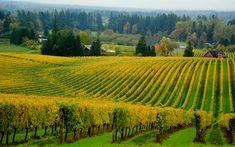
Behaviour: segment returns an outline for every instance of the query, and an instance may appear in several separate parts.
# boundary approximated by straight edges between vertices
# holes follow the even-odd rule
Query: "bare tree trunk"
[[[68,130],[67,125],[66,127],[65,131],[66,129],[65,135],[65,139],[64,137],[65,142],[67,142]]]
[[[74,130],[74,137],[73,135],[74,141],[76,141],[77,137],[77,132],[78,131]]]
[[[52,136],[54,133],[54,125],[52,125],[51,128],[52,129],[51,132]]]
[[[47,132],[47,126],[45,126],[44,133],[44,135],[42,136],[46,136]]]
[[[7,146],[9,143],[9,131],[7,131],[6,142]]]
[[[28,128],[26,128],[26,132],[25,139],[25,143],[27,141],[28,133]]]
[[[37,135],[37,127],[35,127],[35,131],[34,136],[36,139]]]
[[[14,127],[13,138],[12,137],[12,142],[15,143],[15,139],[17,128]]]
[[[2,131],[2,133],[0,143],[2,143],[4,136],[4,131]]]

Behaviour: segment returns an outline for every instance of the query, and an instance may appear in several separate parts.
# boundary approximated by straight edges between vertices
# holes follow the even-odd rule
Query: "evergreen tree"
[[[56,33],[49,34],[47,41],[43,43],[43,45],[41,49],[41,53],[44,55],[48,55],[63,56],[82,56],[83,54],[83,47],[81,43],[80,38],[79,36],[75,36],[73,32],[69,30],[61,30]]]
[[[83,48],[79,34],[77,37],[76,35],[76,41],[75,46],[76,44],[74,52],[74,56],[83,56]]]
[[[26,28],[21,27],[19,28],[15,28],[12,32],[10,38],[10,43],[13,44],[19,45],[23,43],[24,38],[28,38],[31,39],[30,36],[30,31]]]
[[[0,10],[0,20],[3,20],[5,17],[5,11],[1,10]]]
[[[221,38],[219,42],[221,44],[225,46],[228,46],[231,41],[229,42],[230,41],[226,38],[225,40],[225,38]]]
[[[101,43],[99,39],[99,37],[97,37],[97,40],[92,43],[91,50],[93,56],[100,56],[101,54]]]
[[[142,36],[139,41],[136,48],[136,55],[140,55],[140,54],[144,56],[147,56],[148,54],[148,50],[149,48],[148,47],[144,36]]]
[[[97,27],[96,30],[101,31],[103,30],[103,23],[101,15],[99,13],[97,14],[96,15],[96,23]]]
[[[191,44],[191,42],[189,42],[187,47],[186,48],[184,52],[184,55],[182,56],[187,57],[193,57],[194,55],[193,48]]]
[[[36,35],[34,30],[32,29],[30,29],[29,34],[29,39],[34,40],[36,39]]]
[[[196,22],[194,20],[192,26],[192,31],[193,33],[196,32],[197,28],[196,27]]]
[[[61,56],[75,56],[76,48],[76,40],[75,36],[73,32],[69,30],[62,30],[57,32],[57,48],[56,55]]]
[[[57,17],[55,15],[53,22],[53,27],[52,31],[53,33],[57,33],[59,30],[59,26]]]
[[[45,27],[44,30],[44,36],[48,36],[49,34],[49,32],[48,27]]]
[[[4,34],[5,32],[9,32],[10,30],[10,25],[11,21],[9,16],[8,15],[5,19],[4,23],[3,24],[3,30]]]
[[[230,43],[231,45],[235,44],[235,35],[233,35],[235,34],[231,35],[230,39]]]
[[[149,46],[149,51],[150,49],[149,54],[149,56],[156,56],[156,53],[155,46],[151,46],[153,47]]]
[[[56,51],[55,47],[56,47],[55,43],[54,39],[55,41],[54,34],[50,34],[47,39],[47,41],[43,42],[43,44],[41,50],[41,54],[44,55],[54,55],[55,54],[54,51],[55,49]]]

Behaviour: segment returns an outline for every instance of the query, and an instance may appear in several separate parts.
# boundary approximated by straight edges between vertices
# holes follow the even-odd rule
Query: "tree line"
[[[155,16],[145,16],[147,17],[137,15],[133,15],[118,13],[111,13],[109,17],[107,23],[104,17],[102,17],[100,13],[93,12],[75,11],[70,10],[52,11],[45,11],[35,12],[22,10],[18,10],[15,15],[13,12],[5,14],[5,11],[1,11],[0,16],[0,20],[4,20],[4,24],[8,26],[4,30],[4,32],[8,32],[10,28],[10,23],[12,27],[15,26],[21,26],[29,28],[33,28],[37,31],[43,31],[47,32],[47,30],[51,30],[53,27],[53,20],[56,18],[58,21],[59,28],[76,29],[83,30],[100,31],[104,31],[104,29],[112,29],[114,32],[132,34],[145,34],[149,30],[154,33],[160,32],[166,32],[170,33],[174,28],[176,22],[190,19],[186,17],[179,17],[174,14],[163,14]]]
[[[203,17],[199,16],[196,20],[182,21],[177,22],[175,28],[171,33],[169,36],[173,39],[181,41],[185,41],[189,42],[190,41],[194,47],[199,48],[203,48],[205,47],[205,43],[216,44],[221,44],[225,46],[231,45],[235,44],[235,25],[232,23],[233,21],[228,22],[227,24],[216,16],[213,16],[210,18]]]
[[[43,45],[41,49],[41,53],[44,55],[65,56],[83,56],[85,55],[84,52],[85,47],[84,44],[82,44],[80,37],[80,35],[75,35],[73,31],[69,30],[52,30],[54,31],[50,34],[49,34],[47,39],[44,43],[43,41]],[[99,37],[97,37],[97,38],[92,44],[90,50],[90,54],[88,55],[96,56],[100,56],[101,54],[101,43],[99,39]]]
[[[35,12],[20,10],[22,11],[12,12],[0,11],[0,37],[10,37],[11,43],[19,45],[23,43],[25,38],[36,41],[38,33],[44,34],[48,39],[49,44],[53,44],[56,46],[51,47],[50,51],[45,51],[45,45],[43,46],[42,53],[48,53],[56,55],[61,55],[61,53],[52,53],[52,50],[55,51],[54,47],[58,48],[58,41],[61,36],[66,36],[71,38],[67,40],[77,42],[79,40],[85,40],[81,37],[79,38],[72,32],[79,32],[83,30],[88,31],[88,30],[98,32],[115,32],[125,34],[140,34],[145,36],[145,40],[146,46],[142,46],[141,49],[137,46],[136,54],[140,54],[147,56],[155,55],[153,46],[159,43],[158,50],[165,50],[166,53],[161,52],[161,54],[168,55],[169,47],[167,52],[161,42],[166,38],[173,40],[185,42],[190,42],[190,46],[194,48],[206,48],[211,47],[215,48],[219,45],[220,48],[235,44],[235,20],[232,20],[227,23],[215,16],[208,18],[204,16],[199,16],[195,19],[192,20],[188,17],[184,16],[180,17],[174,14],[160,14],[156,16],[143,16],[135,14],[131,15],[127,13],[111,13],[107,20],[100,13],[66,10],[56,11],[43,11]],[[82,55],[81,48],[80,51],[76,51],[75,55]],[[70,55],[72,51],[68,51],[65,55]],[[170,42],[165,39],[165,43]],[[68,30],[66,31],[61,31],[59,30]],[[78,49],[81,47],[75,47]],[[54,33],[60,31],[59,33]],[[76,44],[78,43],[71,43]]]

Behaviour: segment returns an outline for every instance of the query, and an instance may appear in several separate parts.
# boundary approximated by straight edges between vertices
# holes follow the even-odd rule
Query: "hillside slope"
[[[30,95],[51,96],[84,97],[106,100],[145,104],[155,106],[163,105],[168,106],[177,107],[185,109],[200,109],[208,111],[215,111],[227,113],[233,112],[235,107],[235,67],[235,61],[231,59],[220,59],[188,58],[173,57],[165,58],[118,57],[89,57],[75,58],[55,57],[36,55],[5,54],[1,52],[0,57],[0,92],[8,94],[23,94]]]

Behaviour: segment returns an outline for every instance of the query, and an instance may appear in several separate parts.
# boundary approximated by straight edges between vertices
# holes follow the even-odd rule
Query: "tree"
[[[193,48],[191,44],[191,42],[189,42],[187,47],[186,48],[184,52],[184,55],[182,56],[187,57],[193,57],[194,55]]]
[[[168,56],[170,52],[172,52],[174,49],[179,47],[179,44],[169,38],[163,37],[159,44],[156,46],[157,52],[161,55]]]
[[[80,32],[79,33],[80,39],[82,43],[82,44],[86,45],[90,45],[91,43],[90,38],[87,32],[82,31]]]
[[[206,39],[207,36],[205,32],[203,32],[200,37],[198,41],[197,47],[200,48],[204,48],[206,41],[207,43],[207,37]]]
[[[57,48],[56,55],[61,56],[73,56],[73,52],[75,45],[75,37],[72,31],[66,30],[60,30],[62,31],[58,31],[56,37],[57,35]]]
[[[7,16],[3,24],[3,32],[6,33],[4,32],[9,32],[10,30],[10,25],[11,21],[10,16]]]
[[[112,29],[106,29],[106,31],[105,29],[103,33],[106,35],[110,35],[110,36],[114,34],[112,33],[114,33]]]
[[[137,24],[134,24],[132,27],[132,34],[136,34],[138,32],[138,28]]]
[[[48,27],[45,27],[44,30],[44,36],[48,36],[49,34],[49,32]]]
[[[55,16],[54,20],[53,21],[53,30],[52,28],[53,33],[57,33],[59,30],[59,26],[57,17]]]
[[[222,37],[219,42],[221,44],[225,46],[228,46],[229,44],[229,40],[226,38],[224,38]]]
[[[175,29],[170,35],[170,37],[176,40],[183,41],[185,41],[186,40],[188,35],[191,31],[191,27],[189,22],[177,22],[175,28]]]
[[[31,37],[29,29],[22,27],[18,27],[20,28],[15,28],[12,32],[10,38],[10,43],[13,44],[19,45],[23,43],[24,38],[32,39],[34,38],[31,38],[32,36]]]
[[[75,45],[74,56],[83,56],[83,48],[79,34],[77,37],[76,35],[76,41]]]
[[[0,32],[4,31],[3,30],[3,21],[0,20]]]
[[[228,25],[235,25],[235,19],[231,20],[228,22]]]
[[[93,56],[100,56],[101,54],[101,43],[99,39],[99,37],[97,37],[96,41],[93,42],[91,47],[91,51]]]
[[[228,49],[223,45],[219,44],[216,48],[217,51],[221,51],[224,52]]]
[[[96,23],[97,27],[96,30],[98,31],[102,31],[103,29],[103,23],[101,15],[98,13],[96,15]]]
[[[230,38],[230,43],[231,45],[235,44],[235,35],[233,33]]]
[[[147,48],[149,48],[148,52],[148,56],[156,56],[156,53],[155,46],[150,46]]]
[[[32,29],[29,30],[29,34],[28,38],[32,40],[35,40],[36,39],[36,35],[34,30]]]
[[[41,54],[44,55],[54,55],[54,50],[56,45],[54,44],[56,43],[55,40],[55,34],[49,34],[47,38],[47,41],[44,42],[41,49]]]
[[[130,31],[130,27],[131,27],[129,22],[127,22],[123,27],[123,33],[128,34]]]
[[[140,55],[147,56],[148,52],[148,47],[144,36],[142,36],[139,41],[136,48],[136,55]]]
[[[193,33],[190,35],[189,35],[187,40],[192,43],[193,46],[196,47],[198,43],[198,41],[197,34],[195,32]]]
[[[65,56],[82,56],[83,54],[83,48],[79,36],[75,36],[73,32],[69,30],[61,30],[56,33],[49,34],[47,41],[43,43],[43,45],[41,49],[41,53],[44,55],[48,55]]]

